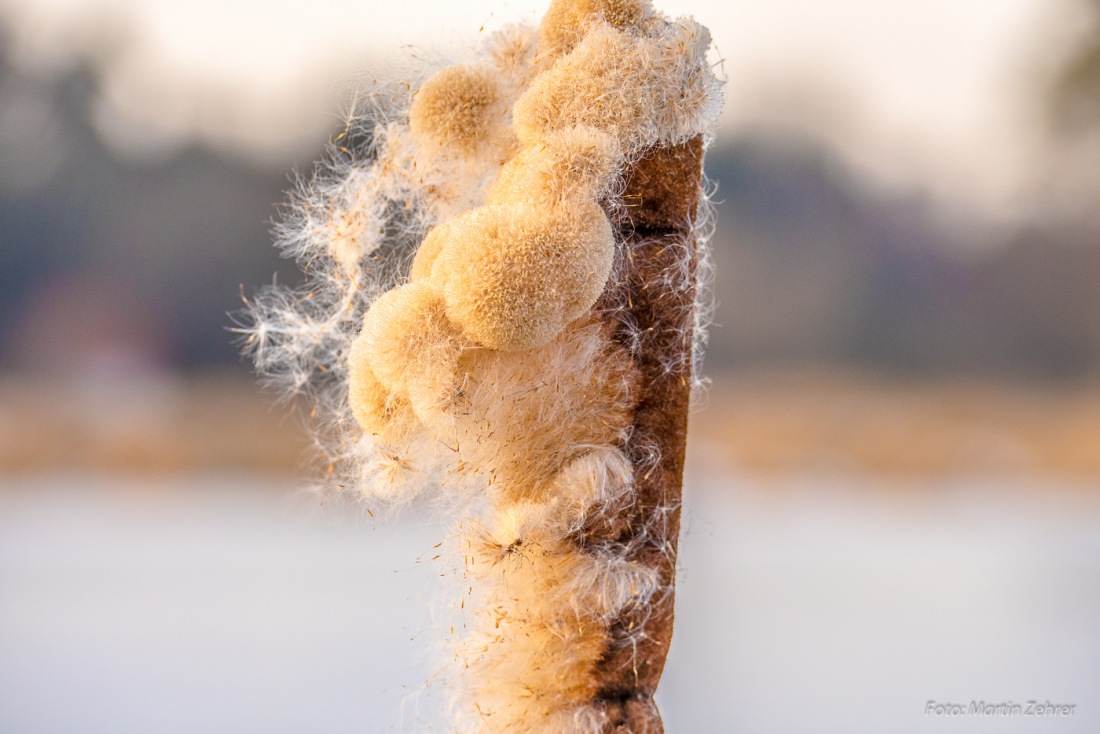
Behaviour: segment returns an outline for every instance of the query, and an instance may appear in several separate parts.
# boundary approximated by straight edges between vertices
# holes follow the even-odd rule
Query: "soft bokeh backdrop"
[[[706,368],[714,383],[693,418],[679,632],[662,693],[671,732],[1000,731],[1004,720],[927,718],[926,701],[1077,703],[1073,718],[1010,721],[1021,732],[1096,732],[1100,719],[1100,315],[1100,3],[1095,0],[676,0],[658,7],[692,14],[711,27],[728,88],[727,109],[706,163],[716,188],[716,314]],[[415,510],[398,521],[375,520],[361,507],[301,491],[311,471],[303,416],[257,390],[227,328],[244,292],[299,275],[271,248],[268,229],[294,169],[307,173],[361,86],[461,52],[488,30],[539,15],[543,2],[261,2],[254,0],[0,0],[0,732],[404,731],[432,717],[431,661],[418,656],[430,632],[431,551],[440,531]]]

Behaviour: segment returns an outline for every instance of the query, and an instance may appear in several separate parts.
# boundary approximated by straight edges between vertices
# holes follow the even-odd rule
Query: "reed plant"
[[[308,275],[303,289],[270,288],[250,299],[246,343],[261,373],[287,391],[310,398],[320,450],[333,484],[379,507],[429,495],[454,523],[442,557],[451,558],[462,589],[452,603],[460,620],[449,633],[454,730],[466,732],[662,732],[654,697],[671,637],[682,473],[689,405],[703,338],[707,222],[702,163],[705,142],[722,105],[721,85],[708,60],[709,34],[691,18],[668,19],[643,0],[555,0],[539,25],[513,25],[490,34],[468,60],[369,91],[315,173],[301,181],[278,226],[278,244]]]

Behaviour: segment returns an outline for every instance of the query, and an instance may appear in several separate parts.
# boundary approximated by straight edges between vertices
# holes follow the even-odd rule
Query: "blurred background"
[[[661,694],[670,732],[1003,731],[1006,721],[926,717],[926,702],[1077,703],[1069,719],[1012,719],[1012,731],[1089,732],[1100,730],[1100,339],[1100,3],[1095,0],[699,0],[656,4],[669,14],[691,13],[711,28],[728,83],[726,111],[705,165],[717,188],[715,315],[705,369],[713,384],[692,419],[678,634]],[[359,85],[468,46],[486,31],[540,15],[543,2],[390,3],[137,0],[0,0],[0,732],[411,731],[432,719],[431,602],[437,569],[427,560],[443,531],[415,511],[382,523],[359,507],[308,493],[310,442],[297,413],[258,389],[227,328],[244,292],[299,276],[270,246],[269,223],[295,169],[308,173]]]

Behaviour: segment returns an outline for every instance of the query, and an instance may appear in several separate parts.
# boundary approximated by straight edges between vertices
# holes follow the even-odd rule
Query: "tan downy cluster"
[[[720,85],[706,63],[709,35],[691,19],[667,20],[642,0],[555,0],[538,28],[515,26],[492,35],[475,61],[438,70],[415,90],[406,108],[372,129],[373,159],[351,162],[303,198],[283,239],[302,260],[325,263],[321,307],[270,299],[259,315],[257,362],[275,372],[283,359],[345,388],[346,402],[323,400],[342,446],[329,454],[356,467],[363,496],[404,500],[428,484],[470,501],[457,526],[456,543],[469,597],[461,601],[466,621],[454,640],[460,690],[457,727],[466,732],[600,732],[608,720],[598,700],[597,664],[607,652],[612,621],[661,592],[658,572],[629,559],[617,543],[623,510],[633,503],[634,464],[627,454],[640,380],[635,358],[607,312],[622,305],[607,301],[619,244],[608,214],[616,212],[624,171],[650,148],[680,143],[706,132],[721,107]],[[405,277],[396,276],[388,290],[374,269],[395,203],[428,225]]]

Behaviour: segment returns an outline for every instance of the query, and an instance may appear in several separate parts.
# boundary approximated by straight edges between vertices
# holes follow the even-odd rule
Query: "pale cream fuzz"
[[[364,431],[370,434],[390,438],[401,435],[408,431],[415,420],[407,399],[388,388],[378,379],[372,368],[369,349],[370,345],[364,340],[360,339],[354,342],[348,358],[349,366],[349,406],[355,418]]]
[[[524,619],[524,607],[508,605],[515,597],[488,599],[487,604],[471,621],[472,629],[458,649],[458,661],[468,673],[469,694],[476,703],[471,730],[491,732],[516,732],[520,734],[559,734],[553,727],[561,710],[573,710],[591,700],[599,690],[593,674],[605,643],[606,631],[596,623],[572,620],[549,623]]]
[[[515,93],[525,87],[534,74],[538,72],[536,57],[537,31],[532,26],[524,24],[511,24],[489,35],[482,49],[495,69],[499,72],[499,78],[507,96],[509,105],[513,102]]]
[[[556,57],[569,53],[584,36],[590,22],[597,20],[603,21],[616,28],[625,29],[639,26],[652,15],[651,3],[647,0],[553,0],[539,26],[539,52]]]
[[[447,243],[458,220],[450,219],[432,228],[427,234],[417,250],[410,269],[409,281],[413,283],[419,283],[430,277],[433,265],[443,248]]]
[[[591,127],[579,126],[549,133],[536,145],[524,149],[504,166],[498,179],[489,191],[487,200],[489,204],[502,204],[512,202],[524,202],[549,207],[567,206],[570,201],[601,201],[609,195],[616,183],[623,164],[622,147],[614,136]]]
[[[355,274],[364,258],[373,252],[381,238],[381,217],[378,211],[379,202],[370,173],[358,168],[350,172],[348,176],[330,196],[328,211],[329,215],[324,224],[323,238],[329,245],[329,252],[346,274]]]
[[[469,156],[441,145],[433,137],[418,138],[405,126],[391,125],[379,134],[380,157],[377,164],[385,169],[392,184],[389,194],[406,211],[415,211],[428,223],[443,222],[481,203],[486,189],[498,175],[501,161],[507,159],[513,146],[510,129],[506,137],[486,135],[484,155]]]
[[[586,530],[597,533],[600,537],[615,538],[628,522],[624,512],[632,502],[633,467],[628,457],[613,444],[590,446],[584,452],[567,462],[554,477],[552,485],[547,491],[551,502],[560,508],[550,519],[563,535],[576,533]]]
[[[594,201],[578,201],[571,206],[549,209],[523,204],[484,206],[467,213],[448,231],[449,239],[434,262],[430,281],[439,285],[445,298],[447,315],[471,340],[491,349],[503,351],[525,351],[549,342],[569,323],[589,310],[604,289],[614,256],[614,238],[607,216]]]
[[[560,59],[546,72],[538,76],[516,103],[513,113],[514,129],[521,143],[526,146],[535,144],[550,132],[580,125],[589,126],[613,135],[629,149],[636,148],[641,140],[655,138],[653,97],[644,93],[651,85],[650,73],[653,41],[641,39],[605,24],[597,25],[567,56]],[[639,58],[638,50],[645,52]]]
[[[523,538],[485,536],[470,528],[474,537],[466,551],[472,580],[480,580],[480,598],[470,620],[471,634],[460,642],[457,652],[464,667],[471,671],[470,686],[483,722],[504,731],[541,732],[557,711],[575,708],[591,699],[598,688],[592,674],[604,648],[606,632],[602,623],[588,614],[587,607],[574,605],[572,599],[562,599],[572,579],[587,568],[587,559],[570,544],[533,534]]]
[[[501,116],[501,95],[496,77],[489,68],[470,65],[446,67],[434,75],[416,92],[409,114],[409,126],[415,140],[424,147],[438,146],[451,149],[468,156],[475,156],[485,141],[484,130],[494,128]]]
[[[607,621],[619,615],[626,606],[644,604],[658,590],[659,578],[656,570],[606,551],[586,552],[556,533],[546,523],[547,503],[521,500],[501,505],[492,527],[487,528],[475,523],[470,526],[466,553],[467,571],[472,579],[495,581],[494,586],[506,587],[515,600],[505,605],[523,604],[523,618],[551,622],[563,619]]]
[[[609,338],[604,324],[575,324],[547,345],[526,353],[471,350],[464,353],[459,363],[464,397],[461,407],[448,417],[441,440],[454,447],[457,460],[479,468],[490,480],[490,490],[506,498],[550,501],[549,490],[561,468],[594,447],[614,446],[623,441],[633,416],[638,380],[631,356]]]
[[[704,28],[691,21],[661,24],[653,35],[639,36],[604,23],[594,25],[574,49],[533,81],[514,106],[513,115],[515,133],[523,146],[533,145],[546,134],[562,128],[584,125],[608,132],[618,139],[629,156],[635,156],[649,145],[680,143],[713,123],[721,109],[720,84],[705,61],[710,39]]]
[[[385,388],[409,401],[415,412],[432,411],[438,403],[446,403],[454,383],[457,364],[462,352],[470,345],[446,317],[443,300],[433,288],[421,283],[409,283],[385,294],[373,304],[364,319],[362,332],[357,340],[354,355],[369,364],[370,371]],[[357,407],[353,400],[353,413]]]

